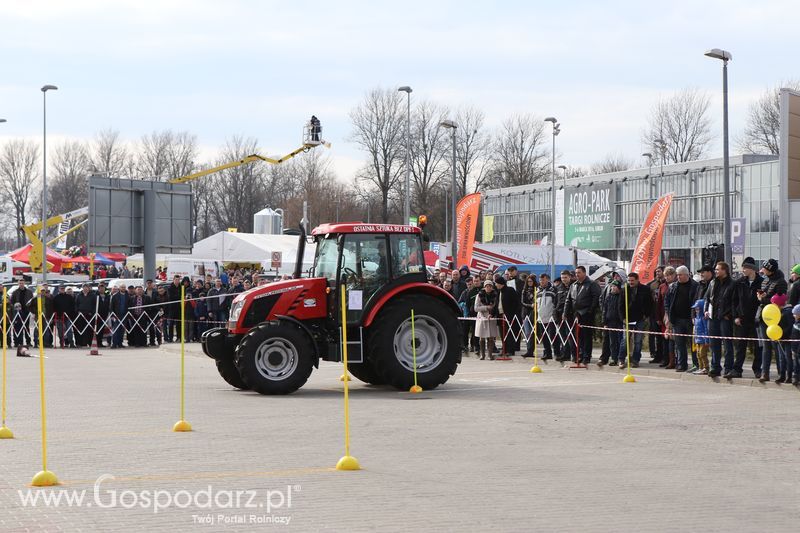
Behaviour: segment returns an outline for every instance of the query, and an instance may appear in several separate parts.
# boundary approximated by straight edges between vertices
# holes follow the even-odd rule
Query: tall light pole
[[[653,181],[652,172],[653,154],[649,152],[646,152],[641,155],[647,158],[649,166],[648,177],[648,196],[649,204],[652,204],[653,200]]]
[[[661,156],[659,160],[660,162],[660,174],[662,178],[664,174],[663,167],[667,149],[665,141],[661,138],[657,138],[652,141],[657,146]]]
[[[409,86],[403,86],[398,88],[398,91],[407,93],[407,112],[406,145],[405,164],[406,168],[405,189],[404,212],[404,218],[403,225],[410,224],[410,117],[410,95],[413,89]]]
[[[57,90],[58,88],[53,85],[44,85],[41,89],[43,96],[43,166],[42,215],[41,219],[42,223],[42,228],[40,232],[40,238],[42,242],[42,286],[46,283],[47,278],[46,237],[47,225],[46,227],[47,215],[47,140],[46,128],[47,124],[46,113],[46,93],[50,90]]]
[[[440,122],[439,126],[452,130],[452,172],[451,195],[451,223],[452,227],[451,234],[451,252],[453,260],[453,268],[457,270],[457,231],[456,208],[456,132],[457,126],[455,122],[451,120],[445,120]]]
[[[564,190],[566,189],[567,169],[569,168],[565,165],[560,165],[557,167],[563,171],[562,177],[563,181],[563,186]]]
[[[727,64],[732,58],[732,53],[721,49],[715,48],[705,52],[705,56],[723,61],[723,157],[724,189],[723,187],[724,243],[725,260],[730,266],[731,262],[731,224],[730,201],[729,154],[728,113],[728,97]]]
[[[552,163],[551,186],[551,224],[552,228],[551,235],[551,280],[555,280],[555,265],[556,261],[555,256],[555,223],[556,215],[555,206],[556,202],[555,181],[555,161],[556,157],[555,144],[555,138],[560,132],[560,125],[555,117],[548,117],[544,119],[547,122],[551,122],[553,127],[552,132]]]

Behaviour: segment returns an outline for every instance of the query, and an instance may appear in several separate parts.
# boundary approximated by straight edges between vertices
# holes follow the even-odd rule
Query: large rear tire
[[[408,390],[414,383],[414,361],[412,346],[411,309],[415,314],[414,330],[416,343],[417,383],[425,390],[433,389],[444,383],[454,374],[461,359],[461,328],[456,314],[445,302],[426,295],[409,295],[397,299],[382,309],[369,329],[369,357],[373,361],[377,375],[387,383],[400,390]]]
[[[250,330],[236,347],[235,363],[243,382],[251,389],[261,394],[270,395],[288,394],[295,391],[304,385],[311,373],[314,364],[313,345],[307,334],[298,327],[287,323],[272,324],[262,323]]]
[[[236,366],[232,360],[227,359],[225,360],[216,360],[216,366],[220,375],[227,383],[235,388],[243,390],[248,390],[249,388],[242,379]]]

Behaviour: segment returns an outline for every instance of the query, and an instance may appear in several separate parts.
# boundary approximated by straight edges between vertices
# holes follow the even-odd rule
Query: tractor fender
[[[456,301],[451,294],[439,287],[428,283],[417,282],[399,286],[383,294],[368,310],[364,316],[362,326],[366,327],[370,326],[372,322],[387,302],[388,303],[393,298],[407,294],[417,294],[422,293],[438,299],[442,301],[446,304],[459,316],[461,316],[461,311]]]
[[[282,315],[276,315],[276,319],[279,321],[284,321],[289,322],[300,327],[306,334],[311,342],[314,348],[314,367],[318,369],[319,365],[320,356],[319,349],[315,340],[309,328],[302,322],[290,316]]]

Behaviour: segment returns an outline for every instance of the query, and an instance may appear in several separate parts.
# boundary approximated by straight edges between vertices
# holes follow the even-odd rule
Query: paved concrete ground
[[[507,531],[798,531],[800,423],[800,393],[795,389],[726,386],[703,380],[640,374],[636,384],[622,384],[618,372],[563,369],[551,363],[540,376],[529,374],[529,361],[495,362],[466,359],[454,379],[442,388],[416,396],[354,382],[352,398],[352,451],[365,470],[339,473],[331,468],[343,453],[340,365],[324,364],[299,393],[285,397],[265,397],[228,388],[217,374],[213,364],[192,345],[187,360],[187,418],[197,431],[180,435],[169,431],[178,417],[178,357],[174,345],[164,349],[104,351],[104,357],[85,357],[82,351],[52,351],[46,360],[49,422],[49,466],[65,484],[57,489],[33,489],[34,493],[87,490],[83,507],[23,506],[20,495],[40,467],[38,360],[9,357],[9,425],[18,437],[0,444],[0,531],[158,531],[275,529],[349,531],[402,530]],[[175,498],[182,505],[198,491],[207,491],[219,504],[205,509],[207,497],[198,495],[200,507],[155,509],[146,505],[144,491],[162,491],[160,502]],[[289,517],[289,525],[247,523],[252,518]],[[105,473],[116,477],[101,483],[97,502],[92,485]],[[239,508],[229,508],[234,491],[243,491]],[[120,500],[116,508],[108,508],[115,493]],[[238,526],[225,522],[239,518],[246,522]]]

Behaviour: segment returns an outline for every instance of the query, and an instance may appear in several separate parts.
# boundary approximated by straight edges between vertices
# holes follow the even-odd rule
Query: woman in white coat
[[[498,336],[497,315],[496,311],[497,307],[498,296],[494,288],[494,283],[490,280],[485,280],[484,286],[475,299],[474,309],[477,314],[475,330],[475,336],[480,339],[480,359],[485,360],[487,350],[490,360],[494,360],[495,356],[494,352],[495,344],[494,338]]]

